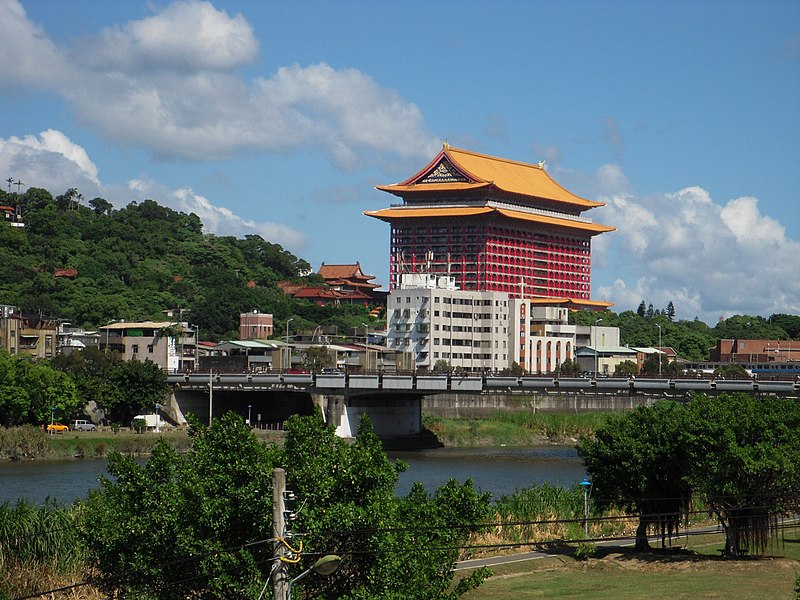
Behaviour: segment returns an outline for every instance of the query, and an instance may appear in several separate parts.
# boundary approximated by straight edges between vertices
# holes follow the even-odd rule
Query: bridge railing
[[[675,378],[573,377],[491,375],[476,375],[366,372],[350,373],[305,373],[283,372],[233,373],[192,373],[167,375],[168,382],[173,385],[193,388],[213,386],[227,388],[293,387],[303,389],[336,390],[378,390],[395,392],[412,391],[432,394],[449,392],[460,393],[489,393],[501,391],[589,391],[599,393],[631,392],[658,393],[665,391],[687,392],[692,391],[746,391],[764,393],[791,393],[800,390],[800,382],[788,380],[740,380],[679,377]]]

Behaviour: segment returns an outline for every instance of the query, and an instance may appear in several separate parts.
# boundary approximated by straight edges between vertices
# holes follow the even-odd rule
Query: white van
[[[139,415],[135,416],[131,423],[131,428],[135,430],[137,427],[137,421],[142,419],[145,423],[144,430],[151,431],[160,432],[161,428],[164,424],[164,422],[158,414],[151,414],[149,415]]]

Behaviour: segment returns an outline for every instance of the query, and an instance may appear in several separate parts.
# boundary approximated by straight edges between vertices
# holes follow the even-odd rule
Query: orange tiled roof
[[[542,165],[534,165],[451,147],[445,144],[442,150],[425,168],[406,180],[396,184],[377,186],[379,190],[388,192],[402,197],[408,194],[441,191],[469,190],[492,187],[504,192],[559,202],[581,210],[604,206],[604,203],[582,198],[567,190],[550,177]],[[445,160],[463,177],[464,181],[426,181],[426,177]]]
[[[57,269],[53,272],[54,277],[62,277],[73,278],[77,276],[79,270],[72,268],[66,268],[64,269]]]
[[[363,214],[389,222],[393,219],[406,218],[422,218],[483,215],[491,213],[496,213],[512,219],[531,221],[579,230],[597,234],[617,230],[613,227],[594,223],[506,209],[487,206],[483,207],[452,207],[430,208],[415,208],[397,207],[382,209],[375,211],[364,211]]]
[[[375,278],[372,276],[365,275],[361,270],[360,264],[358,262],[354,264],[328,264],[322,263],[318,272],[318,274],[327,280],[332,279],[341,280],[358,279],[362,279],[366,281]]]

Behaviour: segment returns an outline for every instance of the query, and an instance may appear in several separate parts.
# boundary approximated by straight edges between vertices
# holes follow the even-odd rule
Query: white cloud
[[[215,9],[209,2],[176,2],[159,11],[155,16],[129,22],[122,27],[103,30],[96,40],[89,40],[84,47],[79,47],[76,58],[87,59],[93,69],[125,72],[150,71],[159,69],[192,71],[197,70],[215,70],[226,71],[252,62],[258,54],[258,43],[249,24],[241,15],[231,17],[224,11]]]
[[[36,87],[50,88],[56,87],[68,79],[72,70],[62,53],[48,37],[43,29],[30,22],[22,5],[17,0],[0,0],[0,39],[2,43],[2,59],[0,59],[0,76],[6,89],[16,83],[22,83]]]
[[[149,178],[130,179],[125,186],[111,187],[106,188],[109,200],[119,207],[132,201],[142,201],[149,198],[154,200],[160,204],[181,212],[197,214],[204,226],[205,231],[219,235],[229,235],[237,237],[243,237],[248,234],[258,234],[268,241],[279,244],[294,253],[305,248],[307,240],[306,235],[285,224],[270,222],[258,222],[242,218],[226,207],[213,204],[209,199],[196,193],[189,187],[173,189]]]
[[[740,197],[718,205],[704,188],[691,186],[669,194],[636,195],[624,177],[618,177],[621,189],[615,193],[609,184],[608,167],[604,167],[594,178],[605,193],[593,196],[608,203],[606,207],[592,211],[594,220],[619,227],[617,232],[601,236],[593,246],[595,265],[595,280],[611,275],[612,283],[596,287],[595,296],[615,302],[619,310],[635,310],[642,299],[661,309],[672,300],[681,318],[698,317],[713,324],[719,317],[739,313],[768,315],[774,312],[800,312],[800,279],[796,260],[800,253],[800,242],[786,237],[785,228],[776,220],[760,212],[757,198]]]
[[[72,187],[77,188],[85,197],[90,198],[98,194],[101,186],[97,176],[98,170],[82,147],[74,143],[61,132],[52,129],[41,132],[39,136],[29,135],[20,138],[12,136],[7,139],[0,138],[0,171],[24,183],[23,189],[32,186],[48,189],[54,194],[58,194]]]
[[[246,81],[239,70],[256,59],[259,48],[250,24],[240,15],[232,16],[206,2],[175,2],[154,15],[107,30],[62,49],[56,46],[41,29],[32,24],[17,1],[0,0],[7,9],[0,32],[5,48],[22,48],[16,61],[4,61],[0,71],[12,80],[32,84],[63,96],[82,123],[99,131],[105,138],[124,145],[139,145],[160,157],[202,160],[225,158],[248,151],[285,152],[303,148],[318,148],[340,167],[350,169],[396,157],[426,159],[437,150],[440,142],[427,132],[419,108],[357,69],[338,69],[323,63],[306,66],[295,65],[280,67],[275,74]]]
[[[0,172],[9,174],[15,180],[22,181],[21,192],[32,186],[46,189],[57,195],[71,188],[76,188],[87,200],[97,196],[103,197],[119,208],[133,201],[141,201],[150,198],[161,204],[182,212],[194,212],[200,217],[206,230],[212,233],[241,237],[247,234],[258,234],[271,242],[280,244],[295,252],[304,248],[306,243],[306,235],[284,224],[269,222],[258,222],[244,219],[225,207],[215,205],[209,199],[195,193],[188,187],[173,189],[146,177],[129,181],[124,185],[104,185],[98,178],[97,168],[84,149],[58,130],[47,130],[36,136],[0,138]]]

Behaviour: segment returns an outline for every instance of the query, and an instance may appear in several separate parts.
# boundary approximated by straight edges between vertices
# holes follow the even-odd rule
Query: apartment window
[[[155,351],[154,350],[153,345],[148,345],[147,348],[148,353],[151,354]]]
[[[139,351],[139,349],[138,344],[134,344],[131,346],[131,350],[133,354],[137,354]]]

